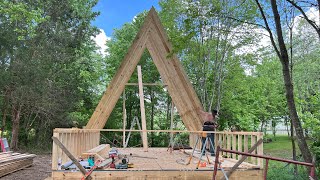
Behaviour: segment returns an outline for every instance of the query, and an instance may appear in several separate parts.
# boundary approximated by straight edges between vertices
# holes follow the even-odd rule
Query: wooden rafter
[[[188,130],[200,130],[202,125],[201,115],[197,111],[203,109],[201,104],[179,60],[175,54],[171,55],[172,50],[172,46],[166,33],[154,8],[152,7],[147,16],[141,28],[123,60],[116,74],[112,80],[95,110],[86,127],[88,129],[102,129],[105,125],[106,122],[132,74],[140,59],[145,48],[147,48],[164,82],[168,86],[168,91],[185,125]]]

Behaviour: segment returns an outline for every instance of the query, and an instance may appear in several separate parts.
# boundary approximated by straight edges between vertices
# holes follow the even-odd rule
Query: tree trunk
[[[278,41],[280,50],[280,55],[279,59],[280,59],[282,65],[282,69],[285,86],[286,93],[286,97],[289,111],[290,118],[295,129],[298,145],[305,161],[311,163],[312,161],[312,157],[304,136],[302,126],[299,118],[297,113],[294,98],[293,87],[290,74],[289,63],[289,58],[287,50],[284,41],[282,33],[281,23],[279,13],[277,9],[277,7],[276,0],[271,0],[272,11],[273,11],[276,28]]]
[[[13,106],[12,109],[12,137],[10,147],[14,150],[18,150],[19,131],[20,115],[21,109],[21,105],[17,105],[19,106]]]
[[[291,137],[292,151],[293,160],[297,161],[295,160],[297,160],[296,153],[296,148],[294,136],[293,124],[291,120],[290,131],[292,132],[290,133]],[[294,173],[296,176],[298,172],[297,168],[297,165],[295,163],[294,168]]]

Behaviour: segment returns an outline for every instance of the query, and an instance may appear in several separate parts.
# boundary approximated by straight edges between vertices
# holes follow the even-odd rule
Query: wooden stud
[[[59,149],[57,145],[54,143],[53,142],[52,151],[52,170],[57,170],[58,168],[57,169],[58,161],[58,154],[59,156],[58,149]],[[53,137],[55,137],[59,139],[59,133],[55,132],[53,133]]]
[[[253,146],[256,142],[256,140],[257,136],[253,135],[251,135],[251,146]],[[251,163],[253,164],[257,164],[256,160],[258,159],[255,157],[251,157]],[[256,154],[257,150],[256,152],[256,148],[253,152],[253,154]]]
[[[143,86],[164,86],[162,87],[168,86],[166,84],[158,83],[143,83]],[[136,83],[126,83],[127,86],[137,86],[140,84]]]
[[[233,134],[235,135],[232,135],[232,150],[237,150],[237,135]],[[233,153],[232,156],[233,159],[236,159],[236,154]]]
[[[261,145],[258,146],[257,151],[258,156],[259,155],[263,155],[263,140],[261,144]],[[259,165],[262,169],[263,165],[263,159],[262,158],[258,158],[258,160],[257,165]],[[257,139],[263,139],[263,134],[261,131],[260,135],[257,136]]]
[[[244,152],[248,152],[248,135],[244,135]]]
[[[142,78],[141,65],[137,66],[138,75],[139,89],[140,102],[141,116],[142,127],[143,133],[142,131],[143,139],[142,138],[143,145],[143,149],[145,152],[148,151],[148,145],[147,134],[146,129],[147,131],[146,124],[145,110],[144,101],[144,96],[142,82]]]
[[[233,136],[228,134],[227,137],[227,149],[231,150],[231,137]],[[230,153],[227,153],[227,156],[230,157]]]
[[[174,104],[175,103],[171,102],[171,109],[170,116],[171,114],[170,119],[170,128],[171,132],[173,129],[173,125],[174,121],[173,123],[174,117]],[[170,145],[173,150],[174,147],[173,132],[172,132],[170,134]]]
[[[242,135],[239,134],[238,137],[238,151],[243,152],[242,147]],[[239,155],[238,159],[241,159],[241,155]]]
[[[126,138],[126,131],[125,133],[126,125],[126,121],[127,117],[126,112],[126,106],[125,101],[126,103],[125,89],[123,92],[123,138],[122,136],[123,140],[123,147],[126,148],[126,142],[125,144]]]

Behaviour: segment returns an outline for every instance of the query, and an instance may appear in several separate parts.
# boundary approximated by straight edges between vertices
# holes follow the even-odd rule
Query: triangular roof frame
[[[86,126],[87,129],[103,129],[111,113],[123,91],[127,82],[128,82],[138,63],[145,49],[147,48],[165,84],[167,83],[168,91],[175,105],[184,124],[188,130],[201,130],[202,123],[201,116],[198,110],[202,110],[203,108],[179,60],[175,54],[168,56],[172,51],[172,46],[166,33],[153,6],[149,12],[143,24],[129,49],[120,66],[100,101],[89,121]]]

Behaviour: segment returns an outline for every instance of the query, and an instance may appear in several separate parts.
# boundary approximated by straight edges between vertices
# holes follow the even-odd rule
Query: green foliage
[[[297,166],[298,168],[298,175],[294,175],[294,167],[291,163],[290,165],[286,163],[274,161],[270,160],[269,163],[268,174],[267,179],[284,179],[289,180],[293,179],[298,180],[307,179],[308,175],[304,166]],[[269,143],[264,143],[264,154],[268,155],[269,156],[282,158],[287,159],[292,159],[292,149],[290,137],[286,136],[276,136],[275,140]],[[299,158],[298,160],[301,161],[301,156],[299,156],[300,152],[297,148],[298,159]]]
[[[1,25],[6,24],[10,26],[14,24],[15,24],[16,27],[12,29],[11,33],[16,33],[18,41],[19,40],[25,40],[28,36],[29,38],[35,35],[35,29],[38,24],[47,20],[46,19],[43,15],[44,12],[39,8],[32,8],[28,7],[26,3],[20,2],[14,2],[5,0],[0,2],[0,3]]]
[[[111,39],[107,44],[107,57],[102,57],[96,53],[97,49],[92,39],[99,31],[89,23],[100,13],[91,11],[97,0],[46,1],[14,1],[2,0],[0,4],[0,95],[1,118],[6,117],[6,137],[10,137],[13,119],[10,114],[21,107],[20,131],[20,144],[26,146],[42,146],[47,143],[52,134],[52,129],[58,127],[85,126],[99,100],[103,91],[114,75],[144,20],[146,12],[139,13],[134,20],[115,30]],[[256,22],[256,5],[251,1],[187,1],[161,0],[159,3],[161,7],[160,17],[174,47],[173,53],[177,54],[205,110],[216,108],[220,113],[219,122],[221,130],[263,131],[268,123],[274,126],[280,121],[288,117],[282,77],[281,66],[270,49],[266,48],[253,52],[246,50],[256,45],[261,35],[257,35],[256,28],[243,22]],[[312,140],[311,146],[316,157],[320,159],[320,132],[319,52],[319,44],[314,40],[317,35],[308,28],[307,24],[299,22],[294,35],[294,44],[292,66],[296,102],[303,125]],[[147,123],[147,129],[168,129],[170,125],[171,100],[166,89],[153,86],[144,88]],[[126,99],[122,97],[116,105],[106,125],[107,128],[122,128],[122,102],[126,100],[127,121],[127,128],[130,128],[132,119],[136,116],[140,117],[138,87],[126,86]],[[148,52],[145,51],[139,63],[142,67],[143,81],[148,83],[163,82]],[[169,137],[166,133],[150,133],[149,139],[152,146],[167,146]],[[284,149],[290,152],[290,144],[284,145],[282,139],[277,137],[278,144],[264,150],[282,153]],[[134,133],[128,146],[135,146],[141,143],[140,133]],[[174,129],[185,129],[178,114],[174,113]],[[137,82],[136,70],[128,82]],[[276,178],[280,172],[275,172],[269,177]],[[112,140],[114,136],[106,132],[106,137]],[[121,133],[116,133],[117,139],[121,143]],[[183,134],[179,139],[189,141]]]
[[[102,70],[103,66],[102,59],[96,52],[96,47],[91,38],[97,34],[97,28],[90,25],[90,21],[94,19],[98,14],[92,11],[92,7],[96,4],[97,0],[85,0],[83,1],[65,1],[61,2],[53,1],[40,1],[34,2],[24,1],[14,2],[4,1],[0,3],[1,8],[0,23],[1,42],[0,47],[0,73],[1,77],[0,84],[0,90],[2,95],[0,99],[1,109],[1,117],[6,117],[6,129],[18,128],[20,143],[25,146],[41,146],[46,145],[51,141],[47,141],[52,135],[53,128],[62,127],[81,126],[85,125],[94,108],[101,76],[103,76]],[[19,121],[20,127],[14,126],[10,123],[16,120],[8,114],[19,111],[19,116],[14,118]]]

